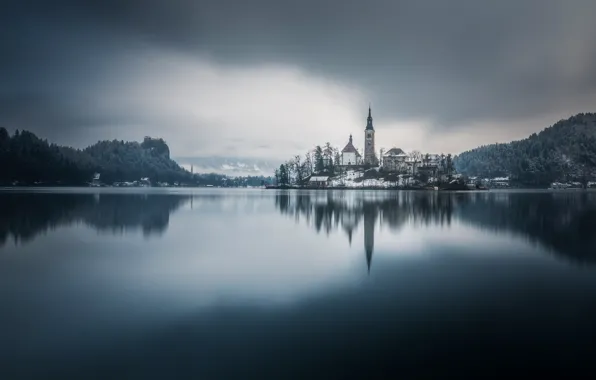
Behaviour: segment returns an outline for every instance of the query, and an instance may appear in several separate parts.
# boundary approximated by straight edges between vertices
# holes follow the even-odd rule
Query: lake
[[[596,192],[499,191],[458,193],[377,191],[293,191],[250,189],[41,189],[0,191],[0,379],[148,379],[265,379],[423,377],[514,375],[523,370],[565,376],[596,368]]]

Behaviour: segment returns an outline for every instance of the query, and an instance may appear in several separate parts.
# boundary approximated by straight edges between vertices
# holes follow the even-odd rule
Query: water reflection
[[[0,233],[3,240],[37,241],[17,246],[7,244],[0,251],[0,335],[6,343],[0,351],[0,379],[93,378],[180,378],[396,378],[439,378],[468,371],[507,370],[550,364],[560,369],[593,363],[596,277],[593,271],[543,256],[549,250],[561,256],[593,263],[596,252],[594,232],[596,193],[462,193],[414,192],[221,190],[133,194],[80,193],[0,193]],[[160,237],[148,240],[130,231],[131,227]],[[94,230],[107,231],[98,237]]]
[[[10,238],[17,244],[25,243],[33,240],[38,235],[61,226],[66,226],[77,223],[83,223],[99,231],[114,233],[123,233],[129,229],[140,228],[145,236],[162,234],[168,227],[170,214],[187,202],[191,199],[190,195],[145,194],[53,193],[24,192],[26,193],[0,193],[0,247],[6,243]]]
[[[437,225],[449,228],[454,220],[482,229],[487,229],[496,233],[505,232],[521,236],[565,258],[584,263],[596,263],[596,194],[589,192],[578,193],[570,192],[501,192],[455,193],[417,192],[316,192],[280,193],[275,198],[275,206],[281,213],[293,216],[297,223],[305,223],[312,226],[318,233],[322,231],[328,234],[337,229],[343,229],[351,245],[354,232],[363,224],[364,248],[369,271],[374,249],[375,227],[377,223],[388,227],[390,231],[397,232],[407,223],[429,226]]]

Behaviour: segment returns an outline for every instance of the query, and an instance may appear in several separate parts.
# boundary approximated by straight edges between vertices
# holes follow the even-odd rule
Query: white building
[[[359,153],[353,145],[352,135],[350,135],[348,144],[344,147],[341,153],[340,161],[340,165],[343,166],[362,165],[362,159]]]
[[[436,167],[440,166],[441,162],[441,160],[445,157],[439,154],[425,154],[427,155],[423,155],[422,159],[424,167],[425,166],[432,166]]]
[[[402,149],[398,148],[392,148],[383,154],[383,168],[389,171],[402,172],[406,172],[408,167],[407,160],[408,156]]]
[[[494,187],[509,187],[509,177],[497,177],[490,180],[490,184]]]

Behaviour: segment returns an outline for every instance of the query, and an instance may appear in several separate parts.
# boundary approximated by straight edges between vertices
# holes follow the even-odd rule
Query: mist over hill
[[[237,176],[270,176],[279,165],[280,163],[275,164],[272,160],[257,158],[229,156],[229,157],[206,156],[204,157],[176,157],[176,161],[187,170],[191,170],[191,166],[194,173],[217,173],[232,177]]]

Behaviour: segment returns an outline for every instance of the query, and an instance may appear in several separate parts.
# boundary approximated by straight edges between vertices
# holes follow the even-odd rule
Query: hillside
[[[102,141],[82,150],[51,144],[28,131],[17,132],[11,137],[4,128],[0,128],[0,183],[11,183],[15,181],[25,184],[39,183],[52,184],[82,184],[89,181],[94,172],[101,172],[101,179],[105,182],[137,180],[142,177],[148,177],[155,181],[187,181],[191,179],[191,175],[170,158],[169,148],[163,140],[146,137],[143,142]]]
[[[529,186],[544,186],[556,181],[579,181],[585,183],[596,176],[596,114],[592,113],[576,115],[568,119],[559,122],[537,134],[533,134],[525,139],[503,144],[495,144],[484,146],[462,153],[454,158],[454,163],[457,171],[465,175],[487,177],[510,176],[512,182]]]
[[[183,169],[174,161],[170,157],[169,146],[161,139],[154,139],[146,136],[142,143],[134,142],[127,142],[115,140],[111,141],[101,141],[85,149],[81,153],[90,157],[95,166],[97,171],[101,173],[102,180],[108,182],[137,180],[142,177],[148,177],[153,181],[171,182],[180,181],[189,181],[191,177],[190,173]]]

